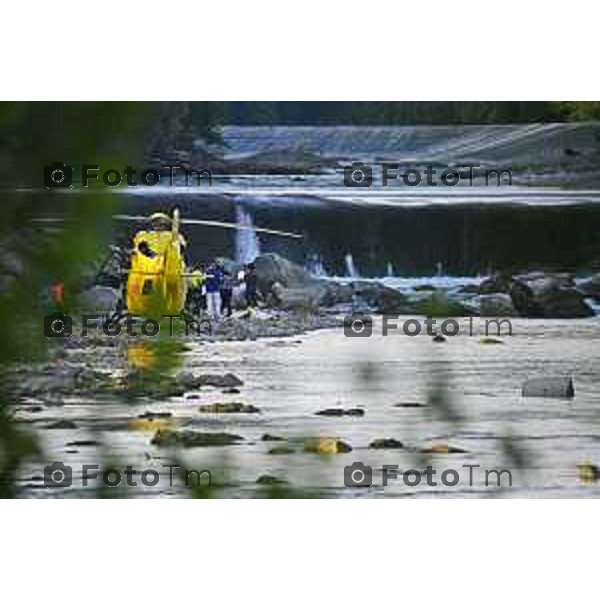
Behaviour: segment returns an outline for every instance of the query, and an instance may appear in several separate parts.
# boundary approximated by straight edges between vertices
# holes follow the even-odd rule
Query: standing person
[[[228,317],[232,315],[232,306],[231,306],[233,290],[233,278],[229,271],[224,270],[221,285],[221,314]]]
[[[208,267],[206,273],[206,278],[205,282],[206,288],[206,292],[207,310],[210,318],[216,321],[219,320],[221,311],[221,298],[220,291],[222,279],[222,269],[216,263],[211,262]]]
[[[195,314],[198,313],[205,308],[203,301],[203,290],[205,278],[206,277],[200,265],[196,265],[192,273],[190,280],[189,300],[191,309]]]
[[[245,294],[247,306],[253,308],[257,306],[257,279],[256,268],[254,263],[250,263],[246,265],[245,272],[245,278],[244,276],[246,287]]]

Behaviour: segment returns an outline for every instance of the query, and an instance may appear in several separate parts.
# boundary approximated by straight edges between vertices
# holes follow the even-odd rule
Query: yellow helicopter
[[[188,287],[188,280],[194,274],[187,272],[183,250],[187,242],[180,231],[181,224],[223,227],[235,229],[248,229],[269,234],[297,238],[303,237],[298,234],[226,222],[191,219],[181,219],[179,209],[174,209],[172,217],[164,213],[154,213],[148,217],[133,215],[114,215],[115,219],[125,221],[146,221],[148,228],[137,232],[134,237],[128,263],[124,268],[126,279],[124,286],[124,305],[120,307],[131,315],[144,317],[148,316],[181,314],[185,310]]]

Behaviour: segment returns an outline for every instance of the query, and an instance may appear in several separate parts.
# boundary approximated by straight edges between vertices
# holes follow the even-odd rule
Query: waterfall
[[[393,266],[391,262],[388,262],[387,264],[386,275],[389,279],[390,278],[394,277],[394,273]]]
[[[346,276],[352,278],[359,278],[360,276],[358,271],[354,264],[353,256],[350,252],[345,255]]]
[[[327,277],[328,275],[324,266],[320,255],[314,253],[310,258],[307,264],[307,269],[313,276],[318,277]]]
[[[235,257],[237,263],[246,264],[254,261],[260,253],[260,247],[257,235],[255,231],[250,229],[236,229],[235,248]],[[254,225],[251,215],[240,205],[236,205],[236,221],[238,225],[253,227]]]

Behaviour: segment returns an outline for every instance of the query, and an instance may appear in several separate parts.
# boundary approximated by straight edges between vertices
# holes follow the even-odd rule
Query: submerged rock
[[[198,411],[205,413],[214,413],[218,414],[225,413],[259,413],[260,409],[250,404],[246,404],[239,402],[230,402],[224,403],[216,402],[211,404],[198,406]]]
[[[189,372],[185,372],[178,375],[175,379],[176,383],[189,390],[205,386],[219,387],[224,388],[233,388],[243,385],[243,381],[232,373],[227,373],[223,375],[217,374],[204,374],[196,375]]]
[[[278,441],[285,441],[285,438],[276,435],[272,435],[267,433],[261,437],[261,441],[265,442]]]
[[[244,439],[242,436],[221,432],[197,432],[189,430],[176,431],[159,429],[151,440],[152,444],[160,446],[181,446],[186,448],[195,447],[220,446],[232,445]]]
[[[267,474],[263,474],[258,477],[255,484],[262,485],[275,486],[284,485],[288,484],[287,480],[271,475]]]
[[[78,429],[78,427],[73,421],[69,420],[59,420],[45,426],[46,429]]]
[[[273,448],[269,449],[268,454],[275,455],[282,455],[291,454],[295,453],[295,449],[292,447],[288,445],[280,445],[282,446],[277,446]]]
[[[403,448],[403,443],[393,438],[379,438],[374,440],[369,444],[369,448],[374,449],[396,449]]]
[[[316,412],[315,414],[319,416],[333,416],[337,417],[346,416],[364,416],[365,412],[364,409],[360,408],[345,409],[339,408],[328,408]]]

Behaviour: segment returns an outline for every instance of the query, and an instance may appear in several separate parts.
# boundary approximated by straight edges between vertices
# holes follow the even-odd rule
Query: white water
[[[253,262],[260,253],[260,246],[257,234],[254,230],[250,229],[236,229],[235,252],[236,262],[242,264]],[[236,222],[241,225],[253,228],[254,224],[251,215],[239,204],[236,207]]]
[[[355,279],[360,278],[359,272],[354,264],[353,257],[351,253],[345,254],[346,276]]]

